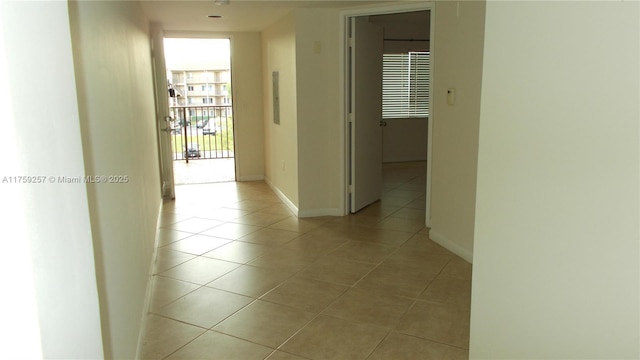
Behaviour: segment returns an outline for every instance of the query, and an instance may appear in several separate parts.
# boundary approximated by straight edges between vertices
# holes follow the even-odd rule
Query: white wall
[[[344,179],[344,174],[340,135],[344,120],[340,107],[339,89],[343,85],[340,78],[340,18],[335,9],[300,9],[295,12],[295,28],[291,29],[290,18],[282,20],[263,33],[263,50],[267,66],[263,74],[265,94],[265,165],[267,179],[273,183],[299,208],[301,216],[327,215],[340,215],[344,199],[340,189]],[[484,22],[484,1],[468,2],[436,2],[436,41],[432,106],[434,137],[433,151],[431,219],[433,239],[471,262],[473,251],[478,134]],[[297,79],[295,86],[290,86],[292,96],[299,96],[292,121],[299,127],[296,135],[286,132],[288,128],[271,124],[271,71],[278,62],[283,63],[283,57],[292,63],[287,67]],[[282,159],[288,151],[290,158],[297,150],[298,176],[287,174],[281,168]],[[414,148],[403,148],[393,155],[394,160],[414,160],[406,155],[415,155],[427,147],[423,141]],[[284,32],[295,38],[295,56],[289,54],[291,43],[277,51],[277,44],[283,44]],[[446,90],[451,87],[456,88],[457,101],[453,107],[446,104]],[[317,42],[322,50],[317,54],[314,48]],[[427,137],[426,129],[420,133]],[[412,124],[419,128],[423,124]]]
[[[489,2],[487,6],[480,129],[470,350],[471,359],[640,359],[639,304],[639,196],[640,38],[639,34],[640,6],[637,2]]]
[[[261,34],[256,32],[231,33],[232,88],[233,92],[234,114],[234,133],[237,179],[241,181],[248,180],[260,180],[264,178],[265,171],[264,152],[264,117],[263,113],[262,58]]]
[[[24,202],[23,186],[9,186],[3,174],[2,179],[3,184],[0,188],[0,198],[4,199],[0,207],[0,239],[19,239],[23,241],[1,241],[5,251],[0,252],[0,281],[15,294],[0,301],[0,316],[3,320],[0,326],[0,352],[0,358],[31,359],[42,358],[42,349],[33,266],[31,245],[27,230],[27,214]],[[13,12],[5,10],[4,1],[0,5],[0,56],[0,78],[6,79],[0,83],[0,115],[4,121],[4,132],[10,136],[0,143],[0,153],[4,154],[0,159],[0,166],[5,174],[19,174],[24,173],[20,159],[23,149],[19,149],[16,139],[17,135],[11,95],[12,90],[9,78],[9,70],[7,60],[7,49],[5,45],[5,26],[10,33],[16,25],[5,20],[5,15]],[[94,292],[96,309],[97,311],[97,292]],[[17,53],[9,48],[9,53]]]
[[[343,180],[340,176],[339,162],[341,142],[339,137],[342,115],[339,108],[339,89],[341,85],[339,62],[339,37],[340,19],[338,11],[334,9],[298,9],[295,13],[296,47],[296,81],[297,95],[299,200],[300,216],[341,215],[340,200],[340,184]]]
[[[265,151],[265,177],[267,181],[287,198],[296,209],[299,205],[298,194],[298,128],[297,105],[296,72],[296,39],[294,14],[290,13],[263,31],[262,36],[263,68],[263,91]],[[280,125],[274,124],[273,120],[272,89],[272,71],[279,71],[280,90]]]
[[[385,121],[387,125],[382,128],[382,162],[427,161],[427,147],[428,119],[423,119],[414,118],[412,119],[391,119]]]
[[[485,1],[464,1],[462,2],[436,2],[435,39],[433,51],[433,66],[434,78],[432,102],[433,139],[431,201],[431,238],[469,261],[473,260],[475,203],[480,95],[482,72],[484,15]],[[454,105],[448,105],[446,98],[448,88],[455,88],[456,99]]]
[[[344,139],[340,139],[344,126],[344,116],[340,107],[340,88],[344,86],[341,74],[340,23],[341,19],[339,9],[323,8],[302,8],[295,11],[296,58],[298,139],[300,216],[343,215],[344,194],[340,190],[344,184],[343,153]],[[391,161],[409,161],[426,159],[426,142],[427,132],[425,119],[389,120],[395,123],[384,129],[386,144],[383,148]]]
[[[0,309],[0,358],[12,359],[57,358],[97,359],[103,357],[99,309],[88,199],[85,184],[57,184],[57,176],[81,176],[85,174],[75,84],[67,2],[37,2],[1,1],[0,6],[0,106],[2,110],[3,140],[0,147],[2,176],[36,175],[45,177],[45,183],[20,184],[0,183],[0,237],[3,249],[0,258],[0,280],[4,287],[2,305]]]
[[[87,189],[95,251],[105,356],[109,358],[131,358],[135,356],[139,333],[144,319],[145,298],[153,251],[158,213],[161,202],[153,85],[148,22],[142,14],[139,2],[81,1],[70,3],[69,8],[77,85],[85,169],[88,174],[128,176],[128,182],[123,184],[90,184]]]

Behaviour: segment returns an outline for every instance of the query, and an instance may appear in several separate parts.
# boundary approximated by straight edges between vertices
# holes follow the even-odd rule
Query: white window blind
[[[429,105],[430,57],[429,52],[411,52],[402,54],[383,54],[383,119],[398,118],[429,117]]]

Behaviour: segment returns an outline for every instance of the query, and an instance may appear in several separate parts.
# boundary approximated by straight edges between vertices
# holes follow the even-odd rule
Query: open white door
[[[382,190],[382,136],[380,124],[382,117],[382,71],[383,49],[383,33],[382,28],[369,22],[367,17],[356,17],[350,19],[351,33],[350,48],[351,60],[349,65],[351,78],[350,95],[350,181],[350,210],[353,214],[368,205],[380,199]]]
[[[152,59],[154,82],[158,136],[161,174],[161,179],[162,197],[175,199],[175,191],[173,169],[170,130],[171,132],[169,109],[167,79],[164,52],[164,36],[161,28],[154,26],[152,29],[152,39],[151,43],[152,51]]]

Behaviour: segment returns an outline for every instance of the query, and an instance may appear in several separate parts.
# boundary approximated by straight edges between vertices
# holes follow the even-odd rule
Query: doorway
[[[353,24],[357,22],[365,22],[382,28],[382,39],[384,59],[397,61],[391,66],[424,63],[425,58],[430,63],[433,44],[433,16],[434,10],[432,4],[382,7],[344,13],[345,25],[345,68],[346,78],[344,103],[347,128],[346,132],[346,204],[347,212],[354,213],[370,203],[383,197],[382,188],[372,184],[377,183],[382,166],[379,154],[383,152],[384,163],[413,161],[426,163],[425,224],[430,226],[430,206],[432,118],[428,103],[432,85],[432,67],[426,65],[429,79],[413,92],[405,85],[405,89],[413,98],[413,106],[419,110],[406,116],[390,115],[387,108],[377,119],[358,117],[358,103],[377,103],[383,100],[379,98],[372,98],[371,92],[363,91],[364,95],[360,93],[357,76],[359,67],[370,67],[368,56],[358,56],[358,46],[372,41],[366,37],[377,36],[375,31],[358,31]],[[374,136],[383,140],[373,142],[366,140],[374,145],[362,148],[363,141],[357,137],[363,125],[373,129],[375,125],[380,127],[377,132],[369,132],[368,137]],[[377,168],[367,176],[357,176],[358,168]],[[365,204],[356,202],[361,191],[367,192]],[[391,71],[403,71],[408,70],[397,67]],[[413,76],[410,71],[404,75]],[[398,61],[400,57],[405,64]]]
[[[222,39],[164,38],[163,44],[166,69],[168,103],[169,107],[169,121],[167,125],[171,140],[171,155],[175,185],[195,184],[236,181],[232,94],[231,88],[230,39]]]

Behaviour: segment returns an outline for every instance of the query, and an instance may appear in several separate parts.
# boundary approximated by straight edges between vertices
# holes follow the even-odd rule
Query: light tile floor
[[[184,160],[175,160],[172,162],[173,166],[174,181],[176,185],[199,184],[235,181],[235,158],[203,159],[191,159],[188,163]]]
[[[425,163],[402,163],[384,165],[384,192],[382,200],[351,216],[296,219],[264,182],[226,183],[178,186],[176,200],[165,204],[162,216],[151,309],[147,319],[147,335],[144,348],[145,359],[411,359],[468,359],[471,274],[471,265],[430,240],[424,224]]]

